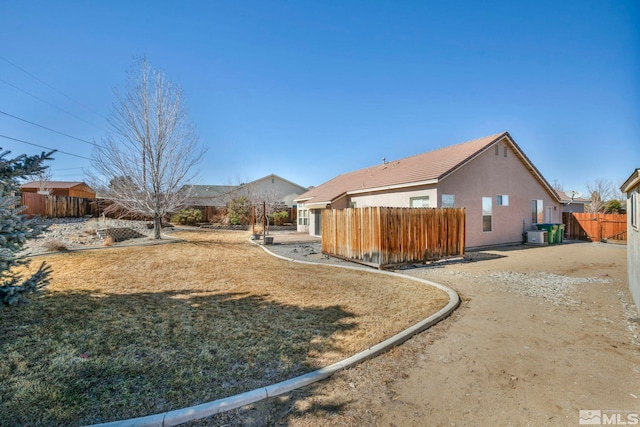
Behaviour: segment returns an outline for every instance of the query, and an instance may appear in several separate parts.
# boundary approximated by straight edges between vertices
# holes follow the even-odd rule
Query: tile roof
[[[497,141],[509,135],[507,131],[496,134],[401,159],[388,162],[340,175],[310,190],[295,199],[305,203],[329,203],[347,193],[362,190],[381,189],[387,187],[415,185],[441,179],[465,163]]]

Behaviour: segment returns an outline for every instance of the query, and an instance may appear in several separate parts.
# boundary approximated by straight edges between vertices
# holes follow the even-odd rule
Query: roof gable
[[[506,141],[526,167],[549,193],[559,201],[558,196],[551,187],[510,136],[508,132],[503,132],[424,153],[347,173],[338,176],[317,187],[311,189],[297,198],[299,202],[310,203],[329,204],[347,194],[431,184],[435,184],[477,157],[499,141]]]
[[[248,183],[248,184],[245,185],[256,185],[264,181],[270,180],[271,179],[275,179],[293,186],[298,187],[301,191],[305,191],[308,189],[298,184],[283,178],[275,174],[271,174],[261,178],[257,179]]]

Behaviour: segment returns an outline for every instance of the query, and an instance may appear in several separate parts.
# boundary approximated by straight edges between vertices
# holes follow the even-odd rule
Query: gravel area
[[[321,244],[318,242],[298,242],[296,243],[278,243],[271,245],[265,246],[266,249],[276,255],[291,259],[298,261],[314,262],[314,263],[338,265],[347,266],[366,269],[371,268],[366,266],[326,255],[321,252]]]
[[[94,218],[57,218],[55,219],[41,219],[39,223],[48,225],[48,229],[37,238],[28,240],[24,247],[23,253],[29,255],[36,255],[59,250],[72,250],[89,249],[103,247],[105,243],[97,234],[97,229],[110,228],[131,228],[146,237],[116,243],[115,245],[138,243],[152,238],[153,230],[147,227],[148,221],[140,221]]]

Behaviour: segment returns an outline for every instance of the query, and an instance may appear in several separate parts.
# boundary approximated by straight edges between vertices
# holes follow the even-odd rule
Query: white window
[[[442,200],[441,207],[444,208],[454,208],[455,206],[455,195],[451,195],[443,194],[442,196]]]
[[[415,208],[426,208],[430,207],[430,205],[429,196],[423,196],[421,197],[414,197],[410,198],[410,207]]]
[[[531,215],[532,224],[544,223],[543,222],[544,211],[543,208],[543,201],[541,200],[532,200],[531,203],[531,209],[532,217]]]
[[[496,205],[499,206],[508,206],[509,204],[509,196],[507,195],[497,195],[496,198]]]
[[[638,212],[638,193],[634,191],[631,195],[630,202],[629,200],[630,211],[629,213],[631,222],[631,226],[636,229],[638,228],[638,222],[639,224],[638,217],[640,216]]]
[[[299,209],[298,212],[298,225],[304,225],[304,226],[308,225],[308,210],[306,209]]]
[[[492,231],[492,197],[482,197],[482,214],[483,228],[483,232],[488,232]]]

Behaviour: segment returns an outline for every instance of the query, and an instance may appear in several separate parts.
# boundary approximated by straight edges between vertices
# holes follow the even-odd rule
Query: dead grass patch
[[[274,258],[247,242],[247,233],[207,231],[175,234],[188,241],[171,245],[118,248],[45,256],[54,271],[49,289],[27,306],[0,310],[0,419],[11,425],[89,424],[156,413],[209,401],[280,381],[338,361],[379,342],[440,309],[447,301],[446,293],[412,281],[364,272],[297,264]]]

